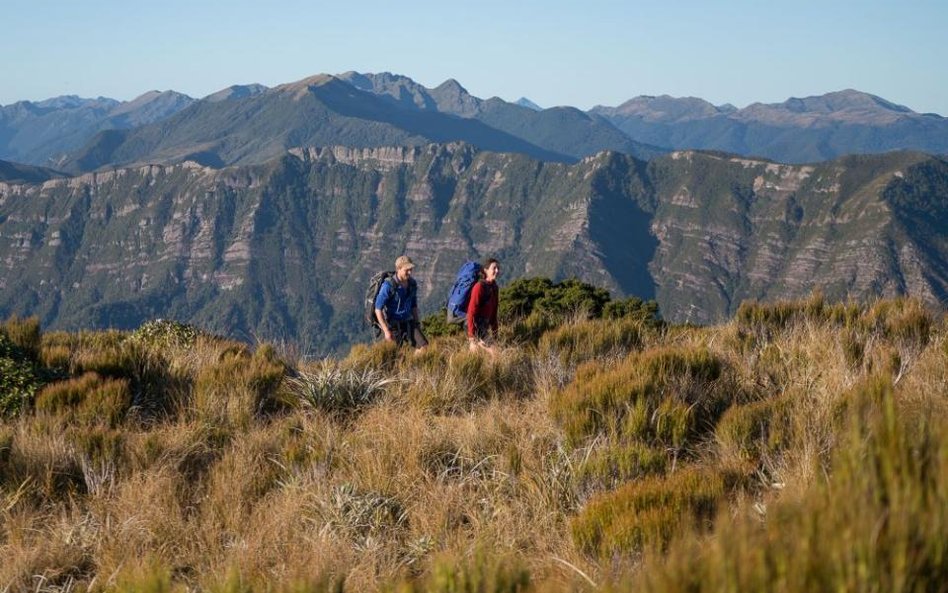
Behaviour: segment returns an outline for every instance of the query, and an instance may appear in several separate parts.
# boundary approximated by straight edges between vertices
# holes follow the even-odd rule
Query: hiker
[[[385,340],[395,342],[400,346],[407,341],[418,351],[424,350],[428,343],[421,329],[417,304],[417,283],[412,277],[414,264],[408,256],[402,255],[395,260],[395,276],[382,283],[375,301],[375,315]]]
[[[480,273],[480,280],[473,285],[467,310],[466,321],[470,351],[476,351],[480,348],[484,348],[492,354],[496,354],[494,343],[497,337],[498,323],[497,316],[499,300],[499,292],[496,280],[500,272],[499,262],[495,258],[490,258],[485,261]]]

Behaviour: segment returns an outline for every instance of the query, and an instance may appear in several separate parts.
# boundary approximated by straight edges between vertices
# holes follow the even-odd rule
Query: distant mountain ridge
[[[380,74],[347,72],[339,76],[362,90],[373,93],[406,108],[428,111],[435,110],[465,118],[473,119],[551,151],[579,159],[603,150],[614,150],[646,159],[667,152],[659,148],[639,143],[630,138],[598,115],[585,113],[573,107],[556,107],[542,110],[538,108],[510,103],[496,97],[484,100],[472,95],[454,79],[449,79],[431,90],[405,76],[385,72]]]
[[[239,100],[223,101],[199,101],[161,121],[132,129],[101,132],[61,166],[63,170],[78,173],[104,168],[149,163],[168,164],[190,160],[212,167],[261,163],[285,153],[289,147],[339,145],[361,148],[398,145],[417,146],[433,142],[463,141],[492,151],[524,153],[543,160],[568,161],[572,156],[546,149],[474,119],[458,117],[438,110],[405,109],[374,93],[365,92],[334,76],[319,75],[277,86]]]
[[[720,150],[738,154],[758,156],[791,163],[818,162],[849,154],[878,153],[893,150],[911,149],[940,154],[948,152],[948,119],[935,114],[919,114],[906,107],[867,93],[849,89],[818,96],[795,98],[776,104],[755,103],[739,110],[730,105],[716,106],[697,98],[637,97],[616,107],[598,106],[589,111],[606,118],[631,137],[643,142],[675,149]]]
[[[541,108],[525,98],[512,103],[498,98],[478,99],[452,78],[430,89],[403,75],[388,73],[360,73],[349,71],[332,78],[385,102],[367,109],[369,100],[348,92],[352,105],[344,98],[324,107],[320,125],[313,122],[308,111],[294,122],[278,115],[271,130],[248,119],[257,116],[250,108],[241,110],[244,127],[221,121],[217,130],[209,128],[207,104],[235,101],[262,101],[272,90],[260,84],[234,85],[198,100],[173,91],[152,91],[125,103],[106,98],[90,99],[67,96],[0,107],[0,159],[55,168],[66,167],[74,172],[146,162],[172,163],[191,158],[210,165],[261,162],[307,140],[317,145],[338,144],[355,146],[420,145],[429,142],[465,141],[490,150],[510,150],[549,160],[574,160],[609,149],[646,159],[680,149],[716,150],[792,163],[819,162],[847,154],[909,149],[948,154],[948,120],[936,114],[920,114],[883,98],[851,89],[771,104],[755,103],[739,110],[731,105],[714,105],[697,97],[639,96],[616,107],[598,106],[585,113],[572,107]],[[195,114],[202,136],[161,129],[186,144],[153,141],[155,130],[137,131],[163,122],[196,104],[205,106]],[[483,129],[436,116],[450,116],[483,124]],[[243,148],[228,147],[227,133]],[[239,137],[256,136],[249,144]]]
[[[85,99],[74,96],[64,96],[37,102],[22,101],[0,108],[0,159],[35,165],[57,166],[63,155],[86,144],[93,135],[101,130],[129,128],[161,120],[193,103],[194,99],[173,91],[150,91],[130,101],[122,102],[107,98]]]
[[[729,317],[743,299],[785,299],[805,296],[817,288],[832,300],[909,294],[944,309],[948,295],[948,160],[917,153],[848,157],[817,165],[787,165],[719,153],[681,151],[646,162],[608,150],[573,164],[537,161],[521,154],[485,152],[463,143],[406,147],[300,147],[261,164],[214,169],[191,161],[169,166],[146,165],[39,183],[0,183],[0,314],[38,314],[48,328],[132,327],[152,317],[176,317],[231,336],[298,340],[307,352],[325,352],[367,337],[360,329],[358,303],[367,278],[404,251],[415,258],[424,312],[434,311],[442,302],[460,262],[472,257],[499,256],[510,278],[541,275],[559,279],[574,276],[612,290],[614,294],[656,298],[667,320],[706,323]],[[313,81],[276,91],[308,101]]]
[[[361,148],[392,145],[415,146],[435,142],[466,142],[486,150],[520,153],[548,161],[571,161],[605,150],[617,150],[645,159],[665,151],[634,142],[603,118],[571,108],[557,108],[539,111],[494,99],[482,100],[469,94],[457,81],[449,80],[430,90],[405,77],[386,73],[376,75],[350,72],[339,76],[319,75],[267,89],[225,89],[166,118],[134,129],[104,130],[60,164],[61,169],[76,173],[139,163],[172,163],[191,160],[215,167],[263,162],[294,146],[342,145]],[[235,99],[239,91],[239,100],[220,101],[221,95]]]

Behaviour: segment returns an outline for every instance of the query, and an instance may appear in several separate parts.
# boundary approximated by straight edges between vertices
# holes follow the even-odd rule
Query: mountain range
[[[813,97],[793,98],[778,104],[755,103],[742,109],[730,105],[716,106],[699,98],[637,97],[615,107],[596,106],[589,112],[603,116],[636,141],[674,149],[701,149],[726,151],[737,154],[758,156],[789,163],[817,162],[848,154],[877,153],[903,149],[913,149],[939,154],[948,153],[948,119],[935,114],[920,114],[876,96],[851,89]]]
[[[678,151],[646,161],[616,151],[603,151],[572,164],[538,160],[522,154],[485,151],[463,142],[404,147],[299,147],[262,163],[215,168],[191,161],[167,165],[141,165],[37,182],[0,183],[0,313],[38,314],[47,328],[134,327],[150,317],[170,317],[190,321],[230,336],[298,340],[307,352],[329,352],[361,338],[358,306],[367,278],[404,252],[415,258],[423,311],[436,311],[464,259],[492,255],[503,261],[507,276],[578,277],[621,294],[657,299],[667,320],[703,323],[731,316],[742,300],[800,297],[820,288],[829,298],[865,299],[880,295],[910,294],[937,308],[948,302],[948,160],[912,152],[846,157],[815,165],[788,165],[720,153]],[[280,91],[305,102],[312,93],[307,85]]]
[[[586,112],[570,107],[541,108],[525,98],[513,103],[497,98],[479,99],[452,78],[430,89],[403,75],[347,72],[336,76],[321,75],[269,89],[257,84],[232,86],[198,100],[173,91],[152,91],[128,102],[67,96],[34,103],[23,101],[0,108],[0,159],[80,173],[105,168],[143,163],[170,163],[193,160],[215,166],[261,163],[299,145],[404,146],[463,141],[487,150],[517,152],[543,160],[572,162],[603,150],[623,152],[646,160],[673,150],[692,149],[716,150],[792,163],[818,162],[846,155],[908,149],[940,154],[948,153],[948,119],[935,114],[921,114],[871,94],[847,90],[771,104],[755,103],[740,110],[732,105],[714,105],[700,98],[638,96],[616,107],[598,106]]]

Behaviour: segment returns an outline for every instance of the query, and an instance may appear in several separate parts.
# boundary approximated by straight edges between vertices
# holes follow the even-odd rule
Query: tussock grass
[[[12,345],[23,356],[35,361],[39,358],[41,339],[40,325],[38,317],[30,317],[23,320],[15,316],[8,319],[0,325],[0,332]]]
[[[634,353],[618,364],[591,363],[578,369],[574,380],[555,396],[551,403],[551,413],[563,426],[572,444],[579,444],[588,438],[603,434],[616,441],[640,441],[661,446],[683,447],[687,439],[709,429],[726,406],[731,395],[717,383],[722,375],[722,362],[706,349],[666,347],[641,353]]]
[[[249,346],[169,325],[154,326],[143,340],[122,332],[42,333],[29,320],[3,324],[3,357],[34,380],[0,424],[0,582],[11,591],[577,591],[600,587],[615,591],[786,590],[937,590],[945,580],[948,491],[948,325],[910,300],[835,304],[816,297],[798,303],[746,304],[731,323],[710,327],[665,327],[646,314],[607,321],[534,312],[503,331],[507,338],[495,355],[469,352],[463,337],[438,338],[422,354],[384,344],[355,347],[343,360],[287,361],[268,345]]]
[[[37,411],[66,417],[76,422],[89,424],[102,423],[115,427],[123,419],[131,404],[131,393],[128,379],[106,379],[93,372],[88,372],[76,378],[50,384],[40,391],[36,397],[35,406]]]
[[[656,562],[630,589],[661,592],[684,591],[757,590],[941,591],[948,577],[948,557],[944,535],[948,526],[948,441],[945,437],[943,418],[898,414],[898,395],[886,379],[876,379],[859,388],[860,408],[850,410],[844,435],[845,444],[836,450],[826,474],[800,497],[775,501],[764,509],[766,521],[744,515],[720,520],[714,539],[679,541],[666,559]]]
[[[564,325],[543,334],[538,347],[540,356],[558,356],[564,365],[573,366],[596,359],[609,359],[619,357],[631,351],[640,349],[644,341],[644,335],[649,330],[644,321],[636,319],[600,319],[584,322]]]
[[[724,497],[728,484],[721,472],[712,469],[688,467],[665,477],[649,477],[624,485],[616,490],[592,499],[574,521],[572,527],[574,540],[581,549],[589,553],[606,556],[622,553],[640,552],[648,548],[664,549],[676,534],[688,528],[708,527]]]

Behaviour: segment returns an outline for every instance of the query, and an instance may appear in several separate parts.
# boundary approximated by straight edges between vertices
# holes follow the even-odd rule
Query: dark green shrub
[[[430,314],[422,319],[421,322],[424,334],[429,338],[459,335],[464,331],[464,324],[447,323],[447,312],[444,306],[438,312]]]
[[[4,356],[0,358],[0,417],[8,417],[15,416],[31,403],[37,391],[43,384],[32,363],[27,360],[17,360]]]
[[[658,303],[654,300],[643,301],[640,297],[630,297],[622,300],[614,300],[605,304],[602,313],[602,317],[606,319],[617,319],[630,318],[651,324],[659,324],[658,318],[659,312]]]

